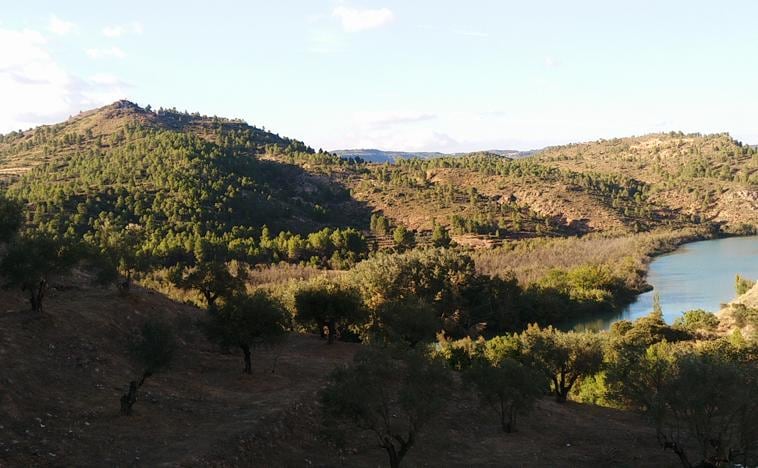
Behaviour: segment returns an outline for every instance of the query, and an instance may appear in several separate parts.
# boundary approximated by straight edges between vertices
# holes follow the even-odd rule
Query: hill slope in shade
[[[221,234],[237,227],[259,229],[266,224],[275,233],[280,230],[307,232],[329,225],[368,222],[368,213],[351,201],[344,187],[312,175],[297,165],[272,161],[264,156],[276,153],[318,155],[300,141],[285,138],[239,121],[166,110],[152,111],[127,101],[120,101],[111,105],[83,113],[62,123],[0,137],[0,182],[6,184],[10,194],[27,202],[40,223],[53,219],[58,212],[80,211],[79,227],[102,213],[111,213],[123,223],[158,226],[179,230],[198,225],[202,230]]]
[[[255,350],[252,376],[242,374],[242,356],[223,353],[206,341],[196,324],[203,311],[171,301],[155,292],[137,288],[126,299],[114,290],[93,289],[79,278],[56,284],[43,318],[29,318],[24,295],[0,290],[0,328],[13,332],[0,334],[0,352],[4,364],[0,384],[0,466],[160,466],[306,466],[377,466],[386,463],[386,454],[375,446],[375,439],[362,435],[350,441],[349,450],[340,450],[322,440],[316,394],[333,368],[348,362],[360,345],[341,342],[329,347],[316,336],[292,335],[282,348]],[[654,432],[635,414],[579,404],[558,405],[549,400],[541,401],[532,417],[522,420],[519,432],[506,437],[500,431],[497,420],[487,409],[481,407],[472,394],[461,390],[439,416],[440,425],[431,424],[421,435],[408,458],[408,465],[429,464],[454,466],[499,465],[506,459],[553,466],[574,465],[664,466],[675,459],[657,446]],[[140,371],[128,360],[129,337],[147,318],[172,323],[177,329],[178,347],[172,367],[147,379],[130,418],[119,417],[119,397]],[[451,455],[449,440],[459,441]]]

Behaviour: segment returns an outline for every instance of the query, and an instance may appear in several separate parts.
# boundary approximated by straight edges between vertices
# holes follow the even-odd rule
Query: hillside
[[[359,158],[364,161],[374,163],[392,163],[402,159],[428,159],[439,158],[449,156],[464,156],[473,153],[457,153],[423,152],[387,151],[375,149],[345,149],[341,150],[335,150],[331,152],[342,158]],[[486,153],[494,155],[507,157],[515,159],[529,156],[535,152],[533,151],[503,150],[484,150],[477,153]]]
[[[343,451],[323,440],[314,395],[334,367],[348,361],[359,345],[343,343],[328,347],[315,336],[292,335],[282,348],[256,350],[252,376],[242,374],[240,355],[224,353],[206,341],[196,325],[203,312],[139,288],[125,298],[113,290],[93,289],[79,276],[56,283],[44,317],[29,317],[22,294],[0,290],[0,328],[9,332],[0,335],[0,352],[4,364],[0,384],[0,466],[43,466],[160,465],[205,466],[382,465],[386,456],[369,437],[358,437]],[[487,408],[481,408],[470,393],[462,390],[439,417],[440,423],[423,432],[409,459],[409,465],[494,466],[550,465],[671,466],[676,458],[657,447],[654,432],[635,414],[581,404],[558,405],[547,399],[539,403],[535,415],[524,421],[519,433],[502,435]],[[119,397],[138,372],[127,358],[129,338],[146,319],[160,319],[174,325],[180,342],[172,367],[147,379],[132,418],[118,416]],[[450,440],[457,440],[455,452],[450,453]]]
[[[166,110],[145,109],[124,100],[83,113],[63,123],[0,136],[0,182],[11,196],[27,203],[30,223],[73,237],[93,235],[104,226],[138,226],[145,232],[144,249],[166,257],[176,247],[219,238],[236,248],[241,258],[252,263],[282,260],[340,265],[347,256],[352,261],[366,255],[367,246],[392,246],[391,232],[370,232],[371,213],[384,215],[391,228],[400,225],[419,232],[418,241],[424,243],[436,224],[447,228],[459,243],[475,246],[497,246],[505,240],[546,235],[561,236],[600,232],[619,234],[715,223],[737,231],[758,223],[758,190],[756,186],[758,152],[723,135],[662,134],[549,148],[527,158],[516,159],[489,152],[455,155],[428,154],[429,158],[398,159],[394,164],[374,164],[314,151],[301,142],[285,138],[239,121]],[[349,236],[367,236],[357,244],[339,241],[325,250],[310,234],[326,228],[355,229]]]
[[[582,173],[595,173],[618,174],[635,179],[651,187],[650,201],[691,216],[699,216],[705,220],[733,224],[758,222],[758,151],[733,139],[727,134],[704,135],[672,132],[547,148],[536,155],[535,160],[541,164]]]
[[[727,304],[723,305],[721,310],[716,314],[720,321],[719,328],[724,332],[731,332],[735,330],[740,330],[743,335],[747,337],[758,336],[758,282],[753,287]]]
[[[313,151],[301,142],[281,137],[238,121],[163,110],[153,111],[126,101],[119,102],[81,114],[62,123],[0,137],[0,183],[6,187],[8,196],[20,200],[27,206],[28,222],[49,232],[75,239],[102,236],[103,232],[119,231],[130,225],[139,231],[142,250],[163,257],[205,241],[235,246],[238,256],[252,262],[274,261],[289,256],[288,243],[291,238],[328,228],[368,225],[370,210],[353,200],[345,187],[294,164],[272,159],[272,155],[316,159],[328,156]],[[325,262],[333,252],[306,252],[301,247],[302,259],[321,254]]]

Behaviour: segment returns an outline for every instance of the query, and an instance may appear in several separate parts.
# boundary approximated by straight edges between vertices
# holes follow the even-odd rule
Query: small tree
[[[673,326],[676,328],[681,328],[688,331],[706,330],[708,331],[713,330],[719,325],[719,319],[715,314],[699,309],[686,311],[681,317],[679,317],[675,320]]]
[[[317,281],[308,284],[297,290],[294,295],[295,305],[295,317],[301,324],[318,326],[322,336],[324,338],[323,327],[326,326],[328,331],[328,344],[333,344],[337,333],[338,325],[347,326],[356,325],[364,321],[366,317],[361,298],[358,292],[350,288],[344,287],[336,283],[325,281]]]
[[[117,280],[117,287],[122,293],[128,294],[134,274],[140,270],[146,270],[149,265],[149,257],[139,248],[145,234],[139,225],[131,224],[119,228],[111,223],[109,219],[105,218],[97,223],[97,229],[91,237],[91,242],[99,249],[101,269],[104,273],[103,283],[105,279]]]
[[[603,361],[603,347],[598,335],[591,333],[561,332],[551,327],[543,329],[533,323],[521,335],[523,354],[536,368],[540,369],[551,382],[556,401],[560,403],[565,402],[570,391],[578,379],[597,373],[601,368]]]
[[[244,361],[244,373],[252,374],[251,350],[257,346],[277,341],[285,336],[287,324],[287,314],[282,305],[268,294],[263,291],[257,291],[251,295],[243,294],[236,294],[228,298],[221,307],[210,312],[210,319],[206,326],[206,334],[209,339],[225,348],[232,347],[238,347],[243,351]]]
[[[53,276],[62,274],[68,271],[77,263],[78,253],[73,247],[59,242],[51,237],[42,234],[22,235],[9,245],[5,256],[0,263],[0,272],[5,278],[4,287],[16,287],[28,293],[32,312],[41,314],[44,297],[50,280]]]
[[[142,328],[140,336],[131,344],[130,351],[131,357],[142,369],[142,374],[140,380],[131,380],[128,390],[121,398],[121,415],[126,416],[131,415],[132,407],[137,402],[137,393],[147,378],[168,366],[172,359],[176,348],[176,344],[172,328],[159,322],[147,321]]]
[[[736,275],[735,282],[735,289],[738,296],[744,294],[753,287],[756,281],[743,277],[740,275]]]
[[[546,383],[542,374],[538,371],[525,366],[512,358],[504,358],[495,366],[481,359],[464,372],[464,378],[474,386],[482,403],[490,406],[499,413],[502,430],[507,433],[515,432],[517,415],[522,414],[528,414],[537,399],[542,393]]]
[[[21,226],[23,221],[23,212],[20,204],[6,198],[0,193],[0,244],[10,241],[15,235]]]
[[[188,290],[195,290],[201,293],[205,300],[209,310],[214,309],[219,298],[231,295],[244,290],[245,284],[245,277],[244,270],[240,270],[237,275],[233,275],[226,263],[219,261],[203,261],[192,267],[178,266],[172,269],[169,276],[170,281],[178,288]]]
[[[451,384],[449,372],[441,363],[430,361],[415,353],[404,355],[402,359],[396,359],[378,349],[364,349],[357,354],[351,366],[335,370],[328,385],[320,394],[326,422],[345,421],[359,428],[373,433],[379,446],[387,452],[391,468],[399,467],[402,460],[415,443],[422,430],[444,404],[445,396]]]
[[[409,249],[415,246],[415,236],[413,232],[401,225],[396,227],[393,232],[393,239],[396,247],[400,250],[404,250]]]
[[[443,226],[435,223],[432,231],[431,240],[435,247],[447,247],[451,244],[451,239],[447,229]]]

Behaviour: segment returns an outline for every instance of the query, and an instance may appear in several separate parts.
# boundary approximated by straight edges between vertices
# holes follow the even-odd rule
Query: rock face
[[[731,302],[727,304],[716,314],[720,322],[719,327],[721,331],[727,333],[736,330],[740,330],[744,336],[751,336],[751,334],[758,333],[758,328],[756,327],[758,320],[758,281],[752,288]]]

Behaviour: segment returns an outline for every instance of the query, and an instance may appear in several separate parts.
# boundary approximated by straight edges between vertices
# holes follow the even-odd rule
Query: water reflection
[[[647,282],[653,286],[654,290],[639,295],[634,303],[627,306],[624,310],[587,318],[561,326],[565,329],[588,330],[597,330],[608,329],[612,323],[622,319],[634,320],[649,313],[652,309],[654,293],[659,293],[665,320],[670,324],[685,311],[699,308],[713,312],[718,311],[723,303],[729,302],[735,297],[734,286],[735,275],[740,274],[749,278],[758,279],[758,236],[710,240],[686,244],[675,251],[658,257],[650,265]]]

